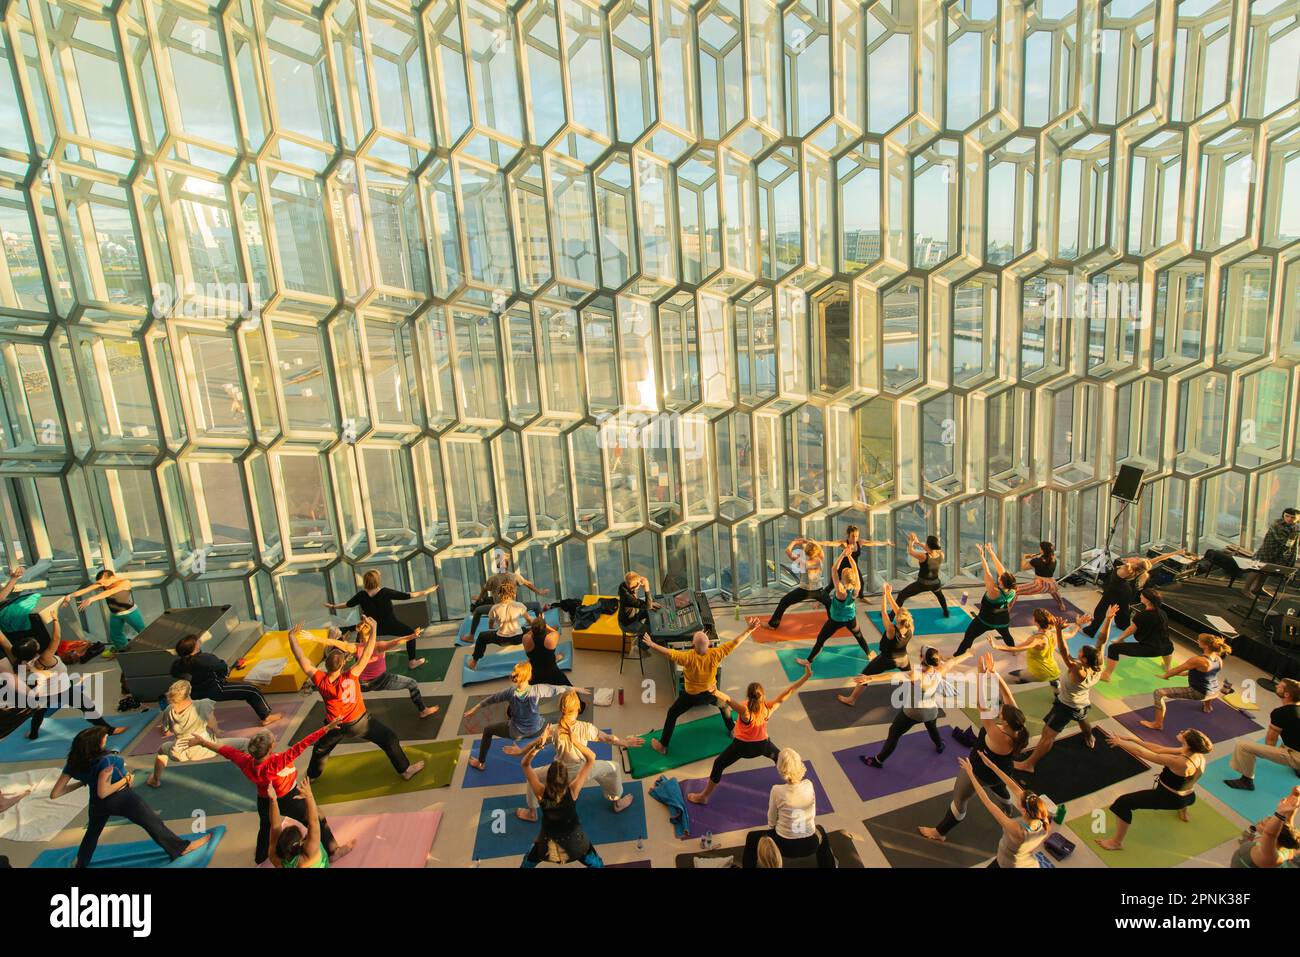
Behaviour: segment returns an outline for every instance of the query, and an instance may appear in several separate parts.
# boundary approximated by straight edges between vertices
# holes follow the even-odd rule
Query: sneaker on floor
[[[110,660],[115,659],[117,655],[117,650],[111,647],[106,647],[103,651],[101,655],[102,658]]]
[[[128,694],[121,698],[116,709],[119,713],[131,711],[139,709],[141,706],[140,702],[132,695]]]
[[[1238,778],[1224,781],[1225,785],[1234,789],[1246,791],[1254,791],[1255,787],[1253,779],[1242,776]]]

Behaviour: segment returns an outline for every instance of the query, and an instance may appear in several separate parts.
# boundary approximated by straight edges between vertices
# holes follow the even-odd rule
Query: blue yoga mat
[[[476,669],[470,669],[467,663],[470,656],[466,655],[462,663],[462,686],[508,677],[516,664],[526,660],[526,656],[522,648],[514,647],[507,651],[487,654],[478,663]],[[562,659],[560,665],[562,671],[572,670],[573,646],[571,641],[564,641],[557,645],[556,652]]]
[[[525,779],[520,762],[521,756],[504,755],[503,748],[512,743],[509,739],[494,738],[489,748],[483,771],[467,766],[463,786],[467,788],[507,785],[523,786]],[[549,744],[539,752],[534,761],[534,766],[540,770],[548,766],[554,759],[554,747]],[[612,760],[612,746],[601,742],[592,742],[590,747],[598,760]],[[470,739],[471,754],[477,755],[478,737]]]
[[[524,795],[517,795],[485,799],[479,818],[473,855],[475,860],[505,857],[523,857],[531,848],[539,832],[540,823],[521,821],[514,812],[525,805]],[[633,795],[633,801],[622,813],[613,812],[600,787],[590,786],[583,789],[577,802],[578,814],[583,830],[600,853],[601,845],[632,841],[646,836],[645,800],[641,781],[625,782],[625,793]],[[494,821],[504,833],[493,833]]]
[[[1300,783],[1300,778],[1291,769],[1260,758],[1255,759],[1255,791],[1244,791],[1226,787],[1225,780],[1240,777],[1229,765],[1233,741],[1223,746],[1230,754],[1210,763],[1198,784],[1252,824],[1274,814],[1279,800]],[[1263,743],[1263,738],[1259,738],[1255,743]]]
[[[43,722],[38,740],[31,741],[26,738],[30,721],[25,722],[0,741],[0,762],[65,760],[73,740],[79,732],[90,726],[81,713],[68,711],[65,715],[49,717]],[[158,708],[120,714],[104,714],[105,719],[114,726],[128,728],[122,734],[108,736],[107,745],[110,750],[124,751],[159,715]]]
[[[456,639],[456,645],[470,645],[474,643],[469,633],[470,625],[473,615],[466,616],[459,624]],[[552,608],[543,613],[544,620],[553,628],[560,629],[560,609]],[[487,612],[481,616],[478,627],[475,632],[475,637],[485,631],[489,630]],[[520,626],[525,625],[522,615],[519,620]]]
[[[845,645],[825,646],[813,661],[813,680],[846,678],[861,673],[868,663],[867,656],[855,642]],[[783,648],[777,650],[778,659],[788,679],[794,681],[803,676],[805,668],[796,661],[806,658],[811,648]],[[877,650],[878,644],[873,643],[869,646]]]
[[[943,634],[964,633],[972,619],[959,605],[951,605],[949,617],[945,618],[941,609],[935,606],[903,607],[912,614],[915,628],[915,634],[919,636]],[[875,628],[883,635],[883,623],[880,611],[867,611],[866,616]]]
[[[100,843],[96,849],[89,866],[93,868],[207,868],[226,830],[224,825],[211,828],[212,840],[199,850],[171,861],[161,849],[151,840],[111,844]],[[72,868],[78,848],[74,847],[45,850],[35,859],[31,866],[35,868]]]

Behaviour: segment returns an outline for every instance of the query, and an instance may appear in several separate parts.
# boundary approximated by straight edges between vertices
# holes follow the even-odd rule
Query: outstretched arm
[[[996,575],[1000,576],[1006,572],[1006,570],[996,553],[992,543],[986,543],[986,550],[988,555],[992,561]]]
[[[988,796],[980,782],[976,777],[969,758],[958,758],[959,767],[968,777],[976,794],[989,812],[1004,830],[1010,831],[1017,826],[1017,822],[1008,816],[997,803]]]
[[[979,554],[982,567],[983,576],[986,592],[991,597],[996,597],[998,592],[996,581],[990,569],[984,546],[977,543],[976,547]]]
[[[359,633],[364,634],[364,645],[356,663],[350,671],[354,676],[358,676],[362,673],[374,654],[377,634],[377,624],[372,620],[364,617],[359,627]]]
[[[302,622],[297,622],[288,632],[287,639],[291,653],[301,669],[309,678],[317,671],[316,666],[312,664],[303,651],[298,636],[304,631]]]
[[[774,708],[785,702],[795,692],[811,678],[812,674],[812,667],[810,663],[804,665],[804,674],[792,683],[771,702],[771,707]]]

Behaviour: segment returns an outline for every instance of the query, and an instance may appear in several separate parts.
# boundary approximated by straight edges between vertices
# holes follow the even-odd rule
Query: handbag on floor
[[[1054,832],[1044,842],[1043,846],[1056,860],[1063,860],[1069,857],[1075,850],[1075,844],[1059,832]]]

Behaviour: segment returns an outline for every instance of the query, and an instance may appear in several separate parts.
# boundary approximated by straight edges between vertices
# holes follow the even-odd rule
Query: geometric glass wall
[[[1050,537],[1068,564],[1102,541],[1111,517],[1108,483],[1119,463],[1147,468],[1147,488],[1119,531],[1120,544],[1254,542],[1283,505],[1300,505],[1300,8],[1291,0],[715,0],[303,1],[7,0],[0,46],[0,550],[61,592],[106,563],[134,576],[145,611],[187,602],[228,602],[273,624],[321,616],[371,566],[396,584],[439,584],[437,612],[461,614],[495,548],[509,549],[526,575],[560,593],[611,592],[626,567],[743,596],[779,583],[781,547],[800,529],[826,535],[851,521],[900,546],[872,552],[873,579],[904,574],[906,532],[940,532],[955,576],[977,564],[974,543],[991,538],[1010,553]]]

